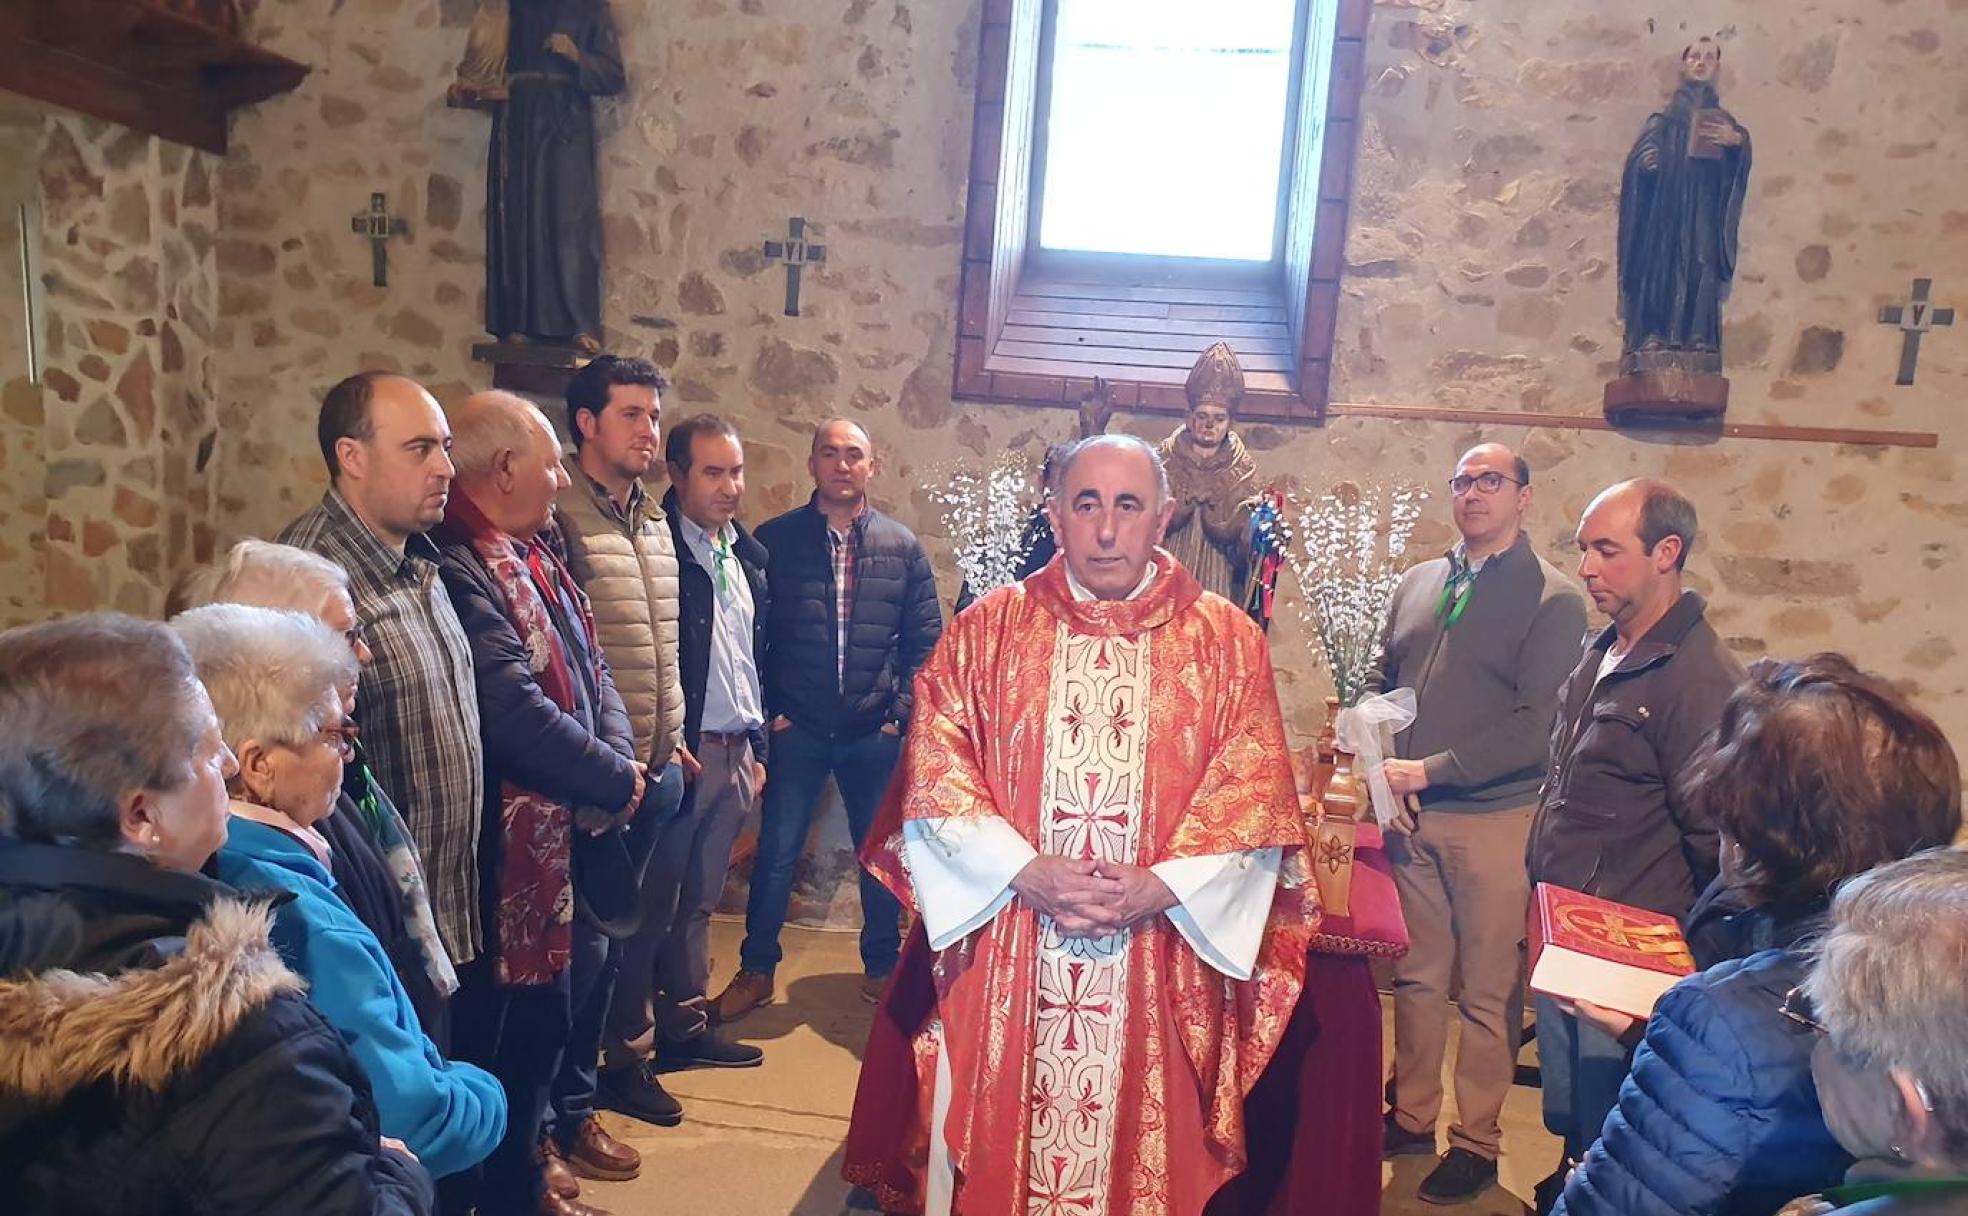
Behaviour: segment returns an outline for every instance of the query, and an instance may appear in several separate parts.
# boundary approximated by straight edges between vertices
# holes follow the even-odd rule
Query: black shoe
[[[1458,1204],[1474,1200],[1497,1181],[1497,1163],[1465,1148],[1456,1147],[1450,1149],[1438,1165],[1418,1187],[1418,1197],[1428,1203],[1442,1205]]]
[[[602,1068],[597,1089],[597,1105],[660,1126],[675,1126],[683,1120],[682,1104],[664,1089],[648,1063],[642,1062],[627,1068]]]
[[[1410,1132],[1400,1126],[1391,1111],[1384,1118],[1383,1157],[1410,1155],[1434,1155],[1436,1151],[1436,1136],[1432,1129],[1426,1132]]]
[[[756,1067],[762,1063],[763,1053],[759,1047],[729,1040],[708,1029],[688,1040],[676,1043],[666,1041],[659,1043],[654,1062],[659,1069],[672,1070],[695,1067],[741,1068]]]
[[[1555,1171],[1537,1184],[1534,1190],[1534,1210],[1537,1216],[1550,1216],[1563,1192],[1565,1185],[1574,1166],[1571,1161],[1563,1161]]]

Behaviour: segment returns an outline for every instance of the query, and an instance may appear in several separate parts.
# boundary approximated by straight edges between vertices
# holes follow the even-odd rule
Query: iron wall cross
[[[372,243],[373,285],[380,287],[387,285],[387,266],[386,241],[394,236],[406,235],[408,231],[407,221],[388,213],[385,193],[371,193],[369,210],[352,217],[352,230]]]
[[[1896,385],[1906,386],[1914,384],[1916,366],[1922,335],[1934,328],[1952,326],[1956,311],[1952,308],[1936,308],[1930,301],[1932,279],[1916,278],[1913,282],[1910,298],[1906,304],[1883,307],[1880,314],[1880,323],[1897,326],[1903,333],[1902,357]]]
[[[784,242],[767,240],[764,244],[764,254],[767,259],[785,261],[787,276],[784,316],[799,316],[799,296],[802,266],[808,264],[817,264],[825,261],[825,245],[808,243],[805,239],[806,222],[803,217],[794,217],[788,220],[788,240]]]

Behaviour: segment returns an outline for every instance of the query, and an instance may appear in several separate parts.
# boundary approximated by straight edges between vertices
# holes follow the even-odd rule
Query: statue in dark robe
[[[1682,81],[1665,111],[1652,114],[1625,162],[1619,211],[1618,270],[1620,315],[1624,325],[1624,374],[1669,370],[1703,374],[1721,373],[1721,306],[1736,269],[1739,228],[1751,164],[1749,133],[1719,104],[1714,84],[1721,49],[1706,37],[1686,48],[1682,57]]]
[[[606,0],[509,0],[506,35],[505,98],[495,102],[487,178],[487,329],[502,341],[572,345],[589,352],[600,350],[602,239],[593,98],[620,93],[626,83],[616,30]]]

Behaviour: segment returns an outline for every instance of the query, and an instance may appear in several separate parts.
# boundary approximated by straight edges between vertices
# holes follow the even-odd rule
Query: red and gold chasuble
[[[871,1034],[847,1146],[846,1177],[874,1189],[889,1212],[921,1211],[938,1053],[950,1072],[944,1133],[956,1177],[953,1210],[966,1216],[1198,1214],[1214,1191],[1245,1164],[1244,1099],[1274,1051],[1303,986],[1306,949],[1319,918],[1311,888],[1278,888],[1251,979],[1236,981],[1203,960],[1164,915],[1103,939],[1069,939],[1015,897],[981,927],[939,953],[915,929]],[[902,768],[862,858],[869,870],[914,907],[903,839],[905,821],[1000,816],[1040,853],[1140,864],[1283,848],[1289,873],[1306,842],[1264,637],[1236,606],[1210,596],[1164,551],[1153,584],[1135,600],[1075,602],[1059,559],[1023,583],[994,592],[957,617],[917,679],[915,708]]]

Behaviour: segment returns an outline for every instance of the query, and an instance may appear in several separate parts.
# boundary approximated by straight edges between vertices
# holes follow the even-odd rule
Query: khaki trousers
[[[1389,836],[1389,855],[1411,942],[1409,953],[1395,964],[1394,1117],[1409,1133],[1433,1130],[1444,1102],[1442,1075],[1449,1030],[1451,978],[1459,959],[1461,982],[1458,1000],[1461,1034],[1454,1076],[1458,1122],[1450,1127],[1449,1143],[1494,1160],[1500,1153],[1500,1112],[1513,1080],[1522,1026],[1521,976],[1529,895],[1525,853],[1534,806],[1489,812],[1423,812],[1411,837]]]
[[[750,743],[707,733],[700,738],[697,757],[703,768],[685,795],[683,810],[662,834],[643,878],[643,924],[623,945],[622,972],[614,993],[603,1043],[604,1061],[610,1069],[629,1067],[665,1041],[680,1044],[708,1029],[707,990],[710,975],[709,926],[723,891],[733,848],[756,798]]]

